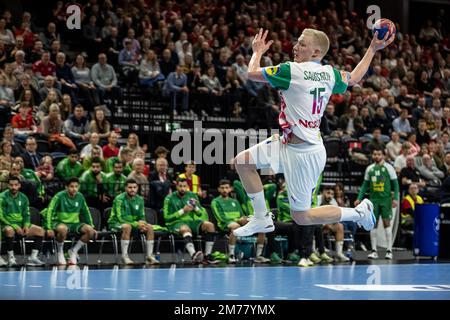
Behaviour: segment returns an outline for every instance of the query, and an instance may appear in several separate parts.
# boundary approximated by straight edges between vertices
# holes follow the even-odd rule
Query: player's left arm
[[[269,49],[273,42],[273,40],[271,40],[266,43],[265,41],[268,34],[268,30],[265,31],[261,28],[258,33],[255,37],[252,43],[253,53],[250,61],[248,67],[248,79],[259,82],[263,82],[267,83],[268,81],[263,74],[263,70],[260,66],[261,59],[265,52]]]
[[[393,188],[393,194],[394,192],[393,201],[393,206],[395,209],[398,205],[399,197],[399,187],[398,178],[394,168],[389,164],[385,164],[385,165],[387,168],[389,174],[391,185]]]
[[[367,71],[372,61],[376,51],[383,49],[389,45],[393,42],[395,38],[395,34],[392,34],[388,39],[389,33],[386,33],[385,37],[381,40],[378,39],[378,32],[375,32],[372,40],[370,45],[362,59],[351,73],[350,78],[349,85],[352,86],[356,84],[363,78]]]

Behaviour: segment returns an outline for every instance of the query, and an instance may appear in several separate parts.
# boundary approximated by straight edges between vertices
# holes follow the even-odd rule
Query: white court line
[[[103,290],[112,291],[117,291],[117,288],[103,288]]]
[[[205,292],[200,293],[203,295],[215,295],[215,293]]]
[[[29,285],[30,288],[41,288],[44,286],[38,285]]]
[[[151,290],[154,292],[164,293],[168,291],[165,290]]]
[[[133,292],[141,292],[144,290],[138,289],[128,289],[128,291]]]
[[[254,298],[263,298],[263,296],[255,295],[249,295],[249,297]]]
[[[286,297],[272,297],[275,299],[289,299]]]
[[[236,297],[240,295],[238,294],[224,294],[227,296],[236,296]]]

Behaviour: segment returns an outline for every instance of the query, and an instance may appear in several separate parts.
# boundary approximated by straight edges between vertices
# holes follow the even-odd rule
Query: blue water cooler
[[[413,251],[415,256],[424,256],[437,257],[439,253],[439,226],[440,204],[422,204],[416,206],[414,214],[414,232]]]

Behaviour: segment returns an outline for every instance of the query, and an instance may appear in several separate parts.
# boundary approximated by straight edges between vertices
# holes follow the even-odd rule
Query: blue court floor
[[[262,299],[266,300],[355,299],[430,299],[435,300],[450,299],[450,264],[440,263],[426,264],[341,265],[331,266],[319,266],[305,269],[296,267],[210,267],[176,268],[174,264],[172,268],[124,269],[94,269],[71,267],[62,270],[34,271],[28,270],[0,272],[0,299],[86,299],[90,300],[107,299],[155,300],[159,299],[206,300],[252,300]]]

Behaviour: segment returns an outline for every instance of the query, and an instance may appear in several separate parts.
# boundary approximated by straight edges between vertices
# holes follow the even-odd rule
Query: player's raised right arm
[[[269,82],[265,78],[263,74],[262,68],[260,67],[260,63],[261,59],[265,52],[269,49],[273,42],[273,40],[271,40],[266,43],[265,42],[268,33],[268,29],[264,32],[261,28],[258,33],[255,37],[252,43],[253,54],[248,67],[248,78],[251,80],[261,82]]]

